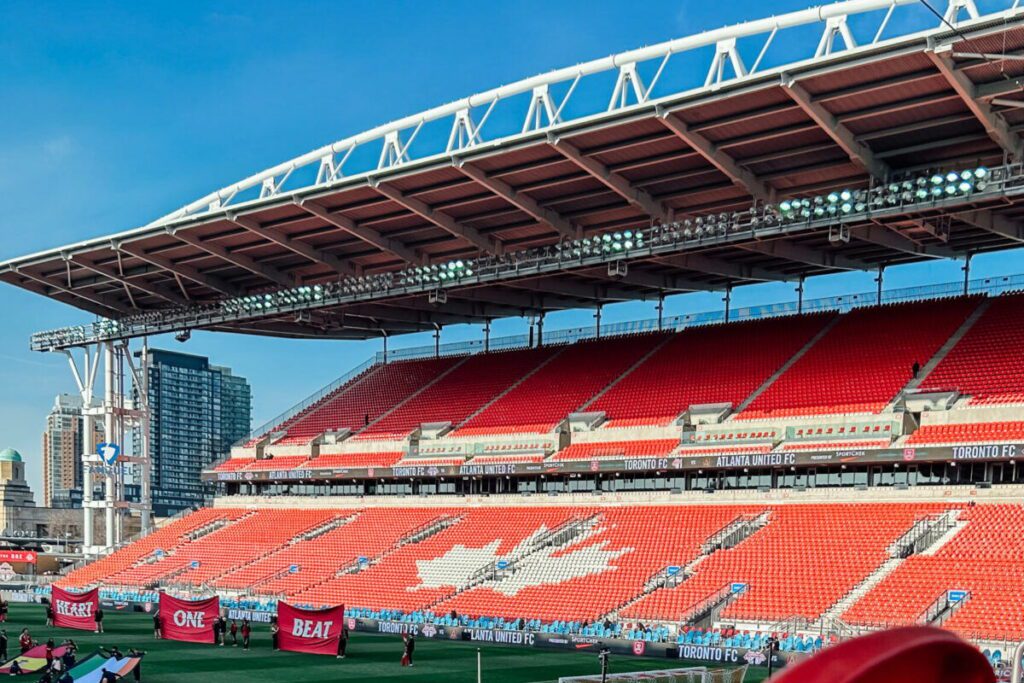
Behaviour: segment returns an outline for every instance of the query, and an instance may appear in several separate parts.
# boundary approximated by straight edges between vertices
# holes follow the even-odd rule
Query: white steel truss
[[[697,92],[785,71],[794,64],[835,58],[837,37],[843,44],[842,56],[855,54],[884,42],[918,39],[925,34],[946,42],[958,40],[943,22],[924,23],[919,14],[896,17],[902,8],[919,4],[917,0],[847,0],[840,2],[717,29],[579,64],[502,86],[416,114],[327,145],[204,196],[146,226],[163,225],[198,214],[218,211],[253,198],[265,198],[308,190],[337,182],[354,150],[367,146],[377,147],[377,167],[356,169],[348,177],[368,175],[416,160],[457,154],[462,150],[510,140],[542,130],[550,131],[574,120],[602,113],[587,110],[577,102],[570,110],[566,107],[583,79],[610,71],[617,73],[607,101],[609,110],[648,105],[684,93]],[[963,32],[973,23],[1018,18],[1024,11],[1019,0],[995,0],[996,10],[981,14],[974,0],[947,0],[944,18]],[[672,56],[709,47],[714,49],[705,79],[682,83],[661,77]],[[771,47],[788,38],[788,31],[814,25],[822,26],[821,38],[807,45],[806,34],[787,45],[805,48],[804,56],[766,70],[763,66]],[[499,106],[504,120],[510,116],[524,122],[518,134],[489,136],[485,124]],[[414,153],[412,144],[426,123],[449,119],[448,134],[432,145],[423,140]],[[758,49],[756,61],[747,69],[740,52],[747,43]],[[646,63],[658,64],[654,77],[645,85],[638,69]],[[316,166],[315,183],[297,180],[313,176],[294,172],[308,166]],[[878,15],[878,22],[850,22],[851,16]],[[858,40],[855,32],[864,24],[870,29]]]
[[[140,356],[141,364],[136,366],[128,341],[107,341],[80,347],[80,359],[76,360],[73,349],[64,350],[77,388],[83,403],[83,553],[94,556],[110,552],[124,540],[124,514],[130,511],[139,512],[142,532],[150,530],[152,504],[149,430],[150,420],[148,401],[148,349],[144,341]],[[107,462],[99,455],[95,429],[101,423],[104,442],[118,444],[122,454],[114,462]],[[129,502],[125,492],[129,477],[135,479],[141,489],[139,501]],[[94,529],[97,512],[103,519],[103,538],[97,540]],[[93,492],[98,481],[102,483],[103,495],[97,499]],[[98,390],[96,384],[102,362],[103,369],[102,390]]]

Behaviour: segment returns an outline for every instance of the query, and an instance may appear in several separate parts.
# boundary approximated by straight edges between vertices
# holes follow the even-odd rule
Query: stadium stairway
[[[938,351],[923,365],[916,378],[912,378],[902,390],[892,400],[884,412],[888,412],[892,410],[906,393],[915,390],[927,381],[928,377],[961,341],[989,309],[992,302],[988,299],[984,299],[971,313]]]
[[[654,346],[646,353],[637,359],[635,363],[626,369],[606,386],[599,391],[578,409],[578,412],[586,412],[590,407],[594,405],[607,393],[612,390],[638,368],[640,367],[672,341],[673,335],[666,335],[664,340]]]
[[[736,546],[768,523],[770,515],[768,511],[742,513],[708,538],[701,546],[699,555],[677,571],[672,571],[668,568],[662,569],[648,580],[643,591],[604,615],[599,620],[618,620],[621,615],[629,612],[629,608],[659,589],[676,586],[693,576],[700,564],[717,551]],[[688,613],[679,615],[679,621],[688,622],[703,610],[717,613],[737,596],[730,591],[719,591]],[[704,617],[696,621],[705,621]]]
[[[547,365],[555,360],[566,348],[562,348],[557,350],[549,355],[533,368],[499,393],[483,404],[476,410],[457,423],[452,425],[454,431],[461,427],[475,418],[496,403],[504,398],[533,376],[544,369]]]
[[[841,316],[834,316],[803,346],[734,409],[733,416],[737,415],[748,408],[752,402],[768,389],[826,335],[830,332],[833,327],[839,322]]]
[[[355,430],[357,435],[366,432],[370,432],[380,423],[385,421],[392,415],[439,383],[443,382],[445,378],[455,372],[463,365],[469,361],[472,356],[467,356],[455,359],[453,363],[428,382],[423,384],[387,409],[374,419],[370,420],[369,424],[360,429]]]

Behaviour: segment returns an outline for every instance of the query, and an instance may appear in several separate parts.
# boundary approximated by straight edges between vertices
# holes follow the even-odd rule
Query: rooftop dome
[[[12,448],[6,448],[0,452],[0,462],[22,462],[23,460],[20,453]]]

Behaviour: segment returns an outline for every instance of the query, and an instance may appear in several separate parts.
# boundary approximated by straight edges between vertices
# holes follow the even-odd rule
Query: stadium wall
[[[522,495],[454,496],[440,495],[418,496],[273,496],[220,496],[215,499],[214,507],[230,508],[313,509],[330,508],[353,509],[391,507],[481,507],[535,506],[539,507],[597,505],[607,506],[648,505],[718,505],[765,504],[917,502],[968,503],[1020,503],[1024,498],[1024,485],[1011,484],[980,488],[969,486],[923,486],[901,489],[876,487],[860,490],[848,487],[811,488],[804,491],[789,489],[774,489],[766,491],[747,489],[722,490],[711,493],[692,491],[677,493],[662,492],[592,493],[561,493],[557,495]]]

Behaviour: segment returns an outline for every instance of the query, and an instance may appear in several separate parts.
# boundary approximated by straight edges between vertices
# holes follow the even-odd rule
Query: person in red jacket
[[[249,649],[250,640],[251,632],[251,626],[248,619],[243,619],[241,630],[243,645],[243,649],[247,652]]]
[[[24,628],[21,633],[19,637],[19,643],[22,655],[23,654],[28,651],[33,645],[33,641],[28,629]]]

